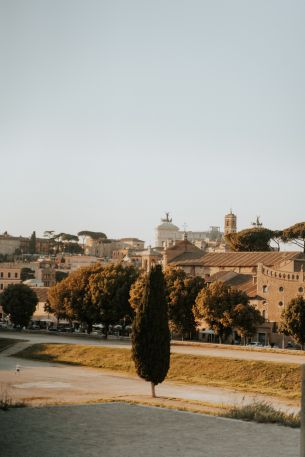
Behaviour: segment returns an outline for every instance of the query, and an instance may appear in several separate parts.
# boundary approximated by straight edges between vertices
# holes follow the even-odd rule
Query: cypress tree
[[[152,392],[152,396],[155,397],[155,385],[162,383],[166,376],[170,365],[170,335],[168,321],[168,312],[165,291],[165,285],[163,273],[160,265],[152,268],[147,277],[143,292],[143,296],[138,307],[135,318],[133,322],[132,341],[132,357],[135,363],[136,371],[139,376],[147,381],[151,382]]]

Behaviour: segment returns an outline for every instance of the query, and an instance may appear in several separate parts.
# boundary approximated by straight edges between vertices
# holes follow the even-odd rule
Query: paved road
[[[203,457],[236,457],[240,456],[255,457],[259,456],[272,457],[295,457],[299,455],[299,430],[267,424],[256,424],[221,418],[140,406],[113,403],[107,404],[59,407],[15,409],[8,412],[0,412],[1,431],[0,438],[1,457],[47,457],[62,456],[85,457],[119,457]]]
[[[203,355],[217,357],[229,357],[237,359],[256,360],[301,364],[305,363],[305,355],[294,355],[294,351],[286,351],[282,353],[275,353],[262,350],[255,351],[253,350],[237,350],[223,349],[219,347],[213,347],[203,344],[202,347],[193,346],[177,345],[176,344],[171,346],[171,352],[198,355]],[[52,343],[56,342],[74,344],[101,346],[129,347],[131,342],[117,339],[110,339],[106,341],[102,339],[89,338],[85,336],[68,336],[55,335],[51,333],[45,334],[26,333],[1,331],[0,329],[0,336],[11,338],[15,338],[26,339],[33,343]]]

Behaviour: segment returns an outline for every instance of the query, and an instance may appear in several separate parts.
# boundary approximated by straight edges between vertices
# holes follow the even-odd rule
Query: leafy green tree
[[[225,240],[229,246],[233,251],[271,251],[270,243],[274,236],[274,232],[266,228],[260,227],[255,227],[250,229],[246,229],[239,232],[233,233],[226,235]]]
[[[105,327],[104,331],[106,339],[107,338],[109,326],[115,324],[125,318],[132,318],[133,312],[129,302],[129,295],[131,286],[137,278],[139,272],[132,266],[124,266],[121,264],[111,264],[106,266],[99,272],[90,276],[89,281],[89,288],[90,290],[92,303],[99,307],[99,322],[103,323]]]
[[[304,350],[305,342],[305,299],[300,295],[296,298],[292,299],[286,308],[282,313],[281,318],[281,324],[279,330],[287,335],[291,335],[301,346]]]
[[[265,320],[259,311],[253,306],[248,303],[244,302],[236,305],[233,309],[231,322],[231,326],[235,328],[233,329],[240,335],[246,345],[246,339],[255,335],[259,325],[263,324]]]
[[[51,254],[51,253],[53,242],[54,233],[56,233],[52,230],[46,230],[48,231],[44,231],[43,236],[48,239],[48,253]]]
[[[48,297],[47,302],[45,306],[45,312],[51,313],[55,315],[58,321],[61,319],[67,319],[71,320],[74,316],[69,314],[66,305],[67,300],[69,300],[69,296],[70,292],[69,289],[64,282],[65,280],[60,282],[49,288],[48,293]]]
[[[21,281],[25,281],[29,279],[34,279],[35,277],[35,271],[28,267],[24,267],[21,269],[20,276]]]
[[[157,265],[152,268],[147,278],[143,297],[137,309],[135,318],[133,322],[132,339],[132,357],[135,363],[137,374],[142,378],[151,383],[152,392],[152,396],[155,397],[155,385],[162,383],[166,376],[170,365],[170,335],[168,323],[168,315],[167,302],[165,294],[165,284],[161,266]]]
[[[30,238],[29,245],[29,253],[32,254],[36,254],[36,233],[34,230]]]
[[[66,297],[64,305],[68,315],[74,317],[72,318],[86,324],[88,334],[92,333],[92,328],[93,324],[100,321],[100,312],[98,304],[92,301],[92,297],[89,285],[91,276],[101,271],[102,267],[98,265],[80,268],[70,274],[61,284],[67,289],[68,293]]]
[[[138,277],[135,282],[131,285],[129,302],[134,312],[136,312],[137,308],[139,307],[140,303],[143,298],[145,288],[147,279],[147,273],[143,273],[138,276]]]
[[[208,287],[201,290],[196,300],[195,311],[197,318],[204,320],[219,338],[221,344],[232,332],[235,327],[239,334],[243,336],[251,335],[256,331],[256,326],[264,321],[259,312],[254,309],[249,303],[247,294],[239,290],[233,288],[221,282],[213,282]]]
[[[286,243],[287,242],[293,243],[294,244],[302,248],[303,252],[305,252],[305,222],[301,222],[287,228],[283,230],[282,235],[282,241]]]
[[[193,277],[189,276],[181,269],[168,267],[165,272],[166,293],[169,311],[169,321],[171,330],[177,333],[191,338],[196,328],[196,323],[193,308],[195,304],[195,300],[199,292],[204,287],[204,280],[200,277]]]
[[[3,308],[4,313],[9,315],[10,319],[15,326],[26,327],[29,323],[32,316],[35,311],[38,301],[37,295],[31,288],[26,285],[22,284],[12,284],[7,287],[0,296],[0,302]]]
[[[107,239],[107,236],[102,232],[96,232],[85,230],[78,232],[78,236],[83,237],[89,237],[93,239],[94,240]]]
[[[55,282],[58,283],[62,281],[63,279],[67,278],[68,274],[69,273],[60,270],[56,270],[55,275]]]

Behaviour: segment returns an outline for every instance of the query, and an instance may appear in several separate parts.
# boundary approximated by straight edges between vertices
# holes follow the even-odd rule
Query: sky
[[[305,118],[305,2],[301,0],[42,0],[0,0],[0,233],[29,236],[34,229],[39,236],[46,230],[69,233],[85,230],[102,231],[111,238],[136,237],[154,243],[154,229],[166,211],[170,212],[174,223],[180,227],[185,223],[188,230],[206,230],[212,225],[223,227],[224,216],[231,208],[236,215],[239,230],[249,227],[258,214],[267,228],[281,229],[304,220]]]

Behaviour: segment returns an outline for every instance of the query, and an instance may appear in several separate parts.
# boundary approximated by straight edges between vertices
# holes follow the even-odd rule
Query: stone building
[[[208,253],[197,259],[174,259],[172,264],[185,270],[188,274],[201,276],[209,283],[216,281],[220,281],[232,287],[237,288],[247,293],[250,301],[261,313],[266,320],[265,324],[259,327],[255,339],[264,344],[273,343],[281,346],[286,344],[289,339],[278,332],[282,312],[290,301],[300,295],[305,296],[305,277],[304,273],[305,265],[305,258],[303,252],[288,252],[272,251],[270,252],[228,252],[223,254],[217,253]]]
[[[166,213],[166,217],[161,220],[161,224],[158,225],[155,230],[156,232],[155,247],[161,249],[165,249],[184,239],[186,234],[188,241],[203,250],[224,250],[225,248],[223,240],[223,234],[218,226],[211,226],[209,231],[193,231],[181,230],[172,222],[172,218],[169,217],[169,213]]]

